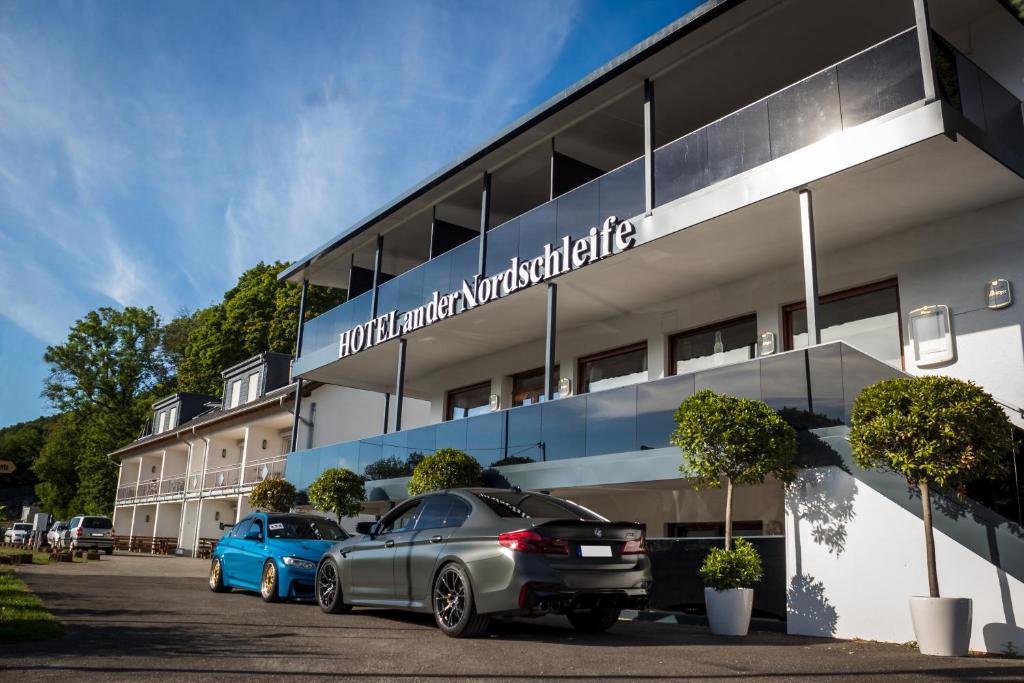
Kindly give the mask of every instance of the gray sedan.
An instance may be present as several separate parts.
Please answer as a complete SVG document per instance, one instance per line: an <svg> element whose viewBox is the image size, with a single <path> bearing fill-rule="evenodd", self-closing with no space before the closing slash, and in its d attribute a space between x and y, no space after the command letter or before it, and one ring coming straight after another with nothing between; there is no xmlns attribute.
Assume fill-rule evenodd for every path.
<svg viewBox="0 0 1024 683"><path fill-rule="evenodd" d="M650 562L646 552L642 524L614 522L571 502L539 493L480 488L430 492L404 501L379 521L359 523L357 535L334 546L318 563L315 594L323 611L331 613L348 612L354 605L399 608L434 614L438 627L451 637L469 637L484 634L491 618L534 617L552 613L565 614L579 631L604 631L616 622L622 609L645 607L651 582Z"/></svg>

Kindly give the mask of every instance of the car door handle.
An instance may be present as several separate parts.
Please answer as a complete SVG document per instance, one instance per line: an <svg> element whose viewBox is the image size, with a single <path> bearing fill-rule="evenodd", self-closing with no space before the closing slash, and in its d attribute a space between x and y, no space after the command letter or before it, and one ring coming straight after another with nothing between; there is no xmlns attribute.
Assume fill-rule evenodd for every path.
<svg viewBox="0 0 1024 683"><path fill-rule="evenodd" d="M390 548L394 546L396 541L392 540L387 540L384 545L385 548Z"/></svg>
<svg viewBox="0 0 1024 683"><path fill-rule="evenodd" d="M430 538L430 543L438 543L442 541L443 540L442 536L438 535L436 535Z"/></svg>

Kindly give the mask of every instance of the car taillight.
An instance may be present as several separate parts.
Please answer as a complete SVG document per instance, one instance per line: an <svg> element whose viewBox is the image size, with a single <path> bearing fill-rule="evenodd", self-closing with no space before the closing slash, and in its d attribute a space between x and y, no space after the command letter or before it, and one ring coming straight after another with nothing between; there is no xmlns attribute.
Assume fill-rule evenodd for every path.
<svg viewBox="0 0 1024 683"><path fill-rule="evenodd" d="M621 555L633 555L646 554L647 551L643 537L638 540L629 540L624 543L621 551Z"/></svg>
<svg viewBox="0 0 1024 683"><path fill-rule="evenodd" d="M499 544L514 551L521 552L568 555L569 553L568 543L560 539L551 539L531 530L520 530L499 534L498 539Z"/></svg>
<svg viewBox="0 0 1024 683"><path fill-rule="evenodd" d="M75 536L80 538L82 529L81 527L77 527L75 531Z"/></svg>

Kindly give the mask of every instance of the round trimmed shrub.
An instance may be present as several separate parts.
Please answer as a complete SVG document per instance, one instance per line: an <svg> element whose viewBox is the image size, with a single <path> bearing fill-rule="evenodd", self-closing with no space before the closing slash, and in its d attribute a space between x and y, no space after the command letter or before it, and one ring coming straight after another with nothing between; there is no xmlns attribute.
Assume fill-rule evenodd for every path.
<svg viewBox="0 0 1024 683"><path fill-rule="evenodd" d="M415 467L407 488L410 496L431 491L482 485L482 468L478 461L461 450L449 448L441 448L432 455L424 457Z"/></svg>

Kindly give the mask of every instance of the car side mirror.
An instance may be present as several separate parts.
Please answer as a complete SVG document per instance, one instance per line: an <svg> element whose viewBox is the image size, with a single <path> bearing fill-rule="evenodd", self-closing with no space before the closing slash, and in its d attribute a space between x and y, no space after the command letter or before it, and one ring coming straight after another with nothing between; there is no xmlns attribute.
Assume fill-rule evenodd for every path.
<svg viewBox="0 0 1024 683"><path fill-rule="evenodd" d="M357 534L373 536L375 531L376 523L367 521L362 521L356 523L356 530Z"/></svg>

